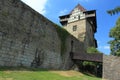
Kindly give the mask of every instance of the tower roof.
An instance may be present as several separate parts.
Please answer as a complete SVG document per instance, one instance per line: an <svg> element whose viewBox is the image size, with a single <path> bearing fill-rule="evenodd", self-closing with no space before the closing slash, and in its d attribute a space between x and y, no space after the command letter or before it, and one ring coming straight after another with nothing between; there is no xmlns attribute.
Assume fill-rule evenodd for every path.
<svg viewBox="0 0 120 80"><path fill-rule="evenodd" d="M75 7L70 13L72 13L75 8L77 8L82 11L83 11L83 12L87 10L79 4L76 6Z"/></svg>

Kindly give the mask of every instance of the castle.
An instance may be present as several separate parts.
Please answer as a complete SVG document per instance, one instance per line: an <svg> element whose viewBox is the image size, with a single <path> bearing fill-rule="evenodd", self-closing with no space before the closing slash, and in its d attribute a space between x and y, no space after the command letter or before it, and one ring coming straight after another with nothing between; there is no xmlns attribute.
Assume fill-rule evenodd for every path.
<svg viewBox="0 0 120 80"><path fill-rule="evenodd" d="M58 17L60 18L60 22L64 28L65 29L75 37L79 40L85 43L86 48L89 47L97 47L97 42L95 38L94 39L94 34L97 30L96 15L96 11L94 10L87 11L87 10L83 8L79 3L69 14Z"/></svg>
<svg viewBox="0 0 120 80"><path fill-rule="evenodd" d="M75 53L82 53L81 56L77 56L77 57L81 57L85 59L87 57L88 58L91 56L89 55L85 55L87 47L97 47L97 43L94 37L94 33L97 31L96 12L95 10L86 11L79 3L69 14L58 17L60 18L60 22L63 26L64 29L60 28L60 27L49 20L45 17L34 10L21 1L19 0L0 0L0 67L3 66L16 67L20 66L31 67L36 67L48 69L52 69L67 70L73 68L74 64L74 63L71 59L70 53L71 51ZM119 57L109 56L104 56L103 54L103 78L111 80L119 80L120 78L120 70L120 59ZM64 31L65 28L68 32Z"/></svg>
<svg viewBox="0 0 120 80"><path fill-rule="evenodd" d="M63 26L65 28L63 29L61 28L49 20L45 17L34 10L21 1L19 0L0 0L0 66L18 66L35 67L51 69L71 69L74 65L73 61L72 61L70 56L70 52L78 52L85 53L87 48L92 46L97 47L97 44L95 39L94 38L94 34L96 31L97 26L96 25L96 14L95 10L87 11L79 4L68 14L63 16L60 16L60 22ZM64 29L65 29L70 33L67 33ZM63 35L63 33L65 33L68 35Z"/></svg>

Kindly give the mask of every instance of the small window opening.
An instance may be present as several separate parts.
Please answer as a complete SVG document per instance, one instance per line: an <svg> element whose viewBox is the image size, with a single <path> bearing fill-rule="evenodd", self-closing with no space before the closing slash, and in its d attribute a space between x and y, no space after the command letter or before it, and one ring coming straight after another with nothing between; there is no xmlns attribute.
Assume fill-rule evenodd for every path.
<svg viewBox="0 0 120 80"><path fill-rule="evenodd" d="M76 31L77 29L77 25L74 25L73 27L73 31Z"/></svg>

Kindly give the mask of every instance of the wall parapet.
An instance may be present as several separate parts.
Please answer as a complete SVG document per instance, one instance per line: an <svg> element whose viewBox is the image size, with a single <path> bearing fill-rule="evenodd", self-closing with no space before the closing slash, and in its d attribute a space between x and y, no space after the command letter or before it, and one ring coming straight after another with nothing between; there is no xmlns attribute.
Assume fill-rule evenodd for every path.
<svg viewBox="0 0 120 80"><path fill-rule="evenodd" d="M56 24L49 20L45 17L34 10L19 0L0 0L0 66L25 66L29 67L33 66L42 68L53 69L70 69L73 64L73 62L72 62L69 54L71 50L71 41L74 41L74 43L73 47L74 51L78 51L79 52L80 50L84 51L84 47L82 46L81 48L81 44L83 43L80 42L75 38L69 34L67 33L66 39L65 39L63 44L66 46L66 49L62 57L61 54L61 45L63 38L61 39L56 29Z"/></svg>

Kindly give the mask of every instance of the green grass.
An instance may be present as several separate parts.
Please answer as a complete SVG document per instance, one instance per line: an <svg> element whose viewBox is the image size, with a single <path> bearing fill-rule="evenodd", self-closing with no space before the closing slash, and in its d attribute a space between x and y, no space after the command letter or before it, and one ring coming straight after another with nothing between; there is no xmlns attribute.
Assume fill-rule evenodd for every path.
<svg viewBox="0 0 120 80"><path fill-rule="evenodd" d="M100 80L102 79L98 78L86 75L75 71L55 71L41 70L36 70L32 69L34 70L18 69L15 70L11 69L1 69L0 72L0 80Z"/></svg>

